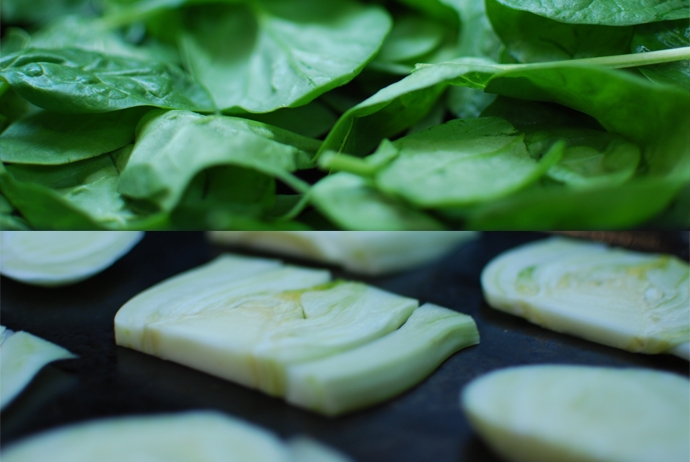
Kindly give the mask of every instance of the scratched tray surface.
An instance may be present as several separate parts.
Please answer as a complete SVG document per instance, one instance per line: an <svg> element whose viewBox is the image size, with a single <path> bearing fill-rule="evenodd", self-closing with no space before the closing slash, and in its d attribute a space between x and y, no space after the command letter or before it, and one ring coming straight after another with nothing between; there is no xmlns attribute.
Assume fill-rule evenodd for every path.
<svg viewBox="0 0 690 462"><path fill-rule="evenodd" d="M148 233L142 242L110 268L88 280L62 288L39 288L1 278L2 323L11 329L28 331L69 349L80 358L58 362L44 368L23 394L2 413L0 444L5 445L35 432L73 422L108 416L161 413L197 409L213 409L237 416L286 436L307 433L360 461L498 461L474 434L458 405L458 393L467 382L489 371L513 365L551 363L654 368L689 376L688 362L672 356L651 356L629 353L546 330L525 321L489 308L483 300L479 279L482 268L492 257L519 244L546 237L540 233L484 233L480 239L463 245L444 258L410 271L378 278L364 278L331 268L337 277L363 281L389 291L447 307L471 315L477 323L482 342L451 357L435 373L408 392L375 407L336 419L322 417L287 405L283 401L194 370L114 345L113 315L128 299L159 281L207 262L223 250L207 243L202 233ZM295 259L284 259L292 263L319 266ZM670 233L668 237L677 239L678 233Z"/></svg>

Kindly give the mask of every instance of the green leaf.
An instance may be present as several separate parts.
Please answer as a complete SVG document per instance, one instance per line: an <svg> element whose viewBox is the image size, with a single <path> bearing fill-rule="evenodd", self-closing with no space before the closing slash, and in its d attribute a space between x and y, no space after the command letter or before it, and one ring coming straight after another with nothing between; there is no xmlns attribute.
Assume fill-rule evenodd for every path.
<svg viewBox="0 0 690 462"><path fill-rule="evenodd" d="M577 24L592 24L618 26L638 24L660 21L686 18L690 17L690 3L686 0L652 0L646 1L630 0L497 0L502 4L511 8L526 11L564 23Z"/></svg>
<svg viewBox="0 0 690 462"><path fill-rule="evenodd" d="M124 35L117 30L113 30L106 22L99 18L89 18L77 16L66 16L53 21L32 35L24 48L54 49L77 48L117 56L146 60L162 61L179 64L180 59L177 50L171 47L165 47L158 43L146 43L142 46L136 46L126 40Z"/></svg>
<svg viewBox="0 0 690 462"><path fill-rule="evenodd" d="M206 5L183 11L186 28L180 38L185 59L193 75L209 89L218 108L231 113L253 112L260 113L273 111L280 108L301 106L333 88L346 83L356 76L379 49L391 25L390 17L384 10L374 6L364 6L349 0L331 0L326 3L319 0L301 0L286 2L279 0L257 0L246 4Z"/></svg>
<svg viewBox="0 0 690 462"><path fill-rule="evenodd" d="M184 111L169 111L152 115L140 131L131 157L122 175L118 189L124 195L136 199L149 201L159 209L169 211L174 208L194 176L205 169L221 165L232 165L258 171L279 179L299 191L304 192L309 187L290 173L298 169L311 167L310 156L301 148L319 146L316 142L277 128L244 119L222 116L206 116Z"/></svg>
<svg viewBox="0 0 690 462"><path fill-rule="evenodd" d="M442 44L444 37L444 31L440 24L431 21L421 16L410 14L395 18L392 30L383 43L381 49L376 57L376 61L398 63L403 63L413 60L431 52Z"/></svg>
<svg viewBox="0 0 690 462"><path fill-rule="evenodd" d="M602 131L576 127L558 127L534 132L528 138L528 144L545 144L552 145L559 141L565 143L564 154L560 161L548 170L547 175L553 179L574 187L615 186L626 182L635 174L641 157L639 147L613 134Z"/></svg>
<svg viewBox="0 0 690 462"><path fill-rule="evenodd" d="M466 228L488 230L497 229L512 230L555 229L627 229L645 222L664 210L678 193L683 184L675 180L652 178L632 180L624 184L592 188L570 188L553 185L539 185L509 197L483 205L471 210L458 211L465 221Z"/></svg>
<svg viewBox="0 0 690 462"><path fill-rule="evenodd" d="M130 223L138 218L127 206L116 190L120 167L125 162L131 148L124 148L118 152L69 164L53 166L25 165L7 165L0 170L0 190L23 215L32 227L40 229L126 229Z"/></svg>
<svg viewBox="0 0 690 462"><path fill-rule="evenodd" d="M541 161L535 160L528 151L523 136L506 120L494 118L455 120L397 140L394 144L399 150L399 156L376 175L375 184L385 193L401 197L422 208L439 208L483 202L505 196L536 180L558 161L562 153L562 145L545 155Z"/></svg>
<svg viewBox="0 0 690 462"><path fill-rule="evenodd" d="M377 191L367 180L356 175L342 172L327 177L319 181L312 189L310 193L310 201L320 212L341 228L353 230L437 230L444 229L443 225L435 219Z"/></svg>
<svg viewBox="0 0 690 462"><path fill-rule="evenodd" d="M170 216L174 226L178 228L199 229L220 229L219 224L224 221L250 221L254 223L261 222L261 217L272 206L275 195L275 182L273 178L260 172L244 168L229 166L222 166L207 169L201 172L191 181L179 203Z"/></svg>
<svg viewBox="0 0 690 462"><path fill-rule="evenodd" d="M67 14L78 13L90 13L90 0L33 0L29 1L23 0L3 0L0 4L0 9L3 23L31 23L44 22Z"/></svg>
<svg viewBox="0 0 690 462"><path fill-rule="evenodd" d="M487 68L487 74L496 70L490 63L482 60L470 62L462 68L455 65L439 64L421 68L405 78L387 87L344 113L329 133L319 151L319 155L328 150L362 156L368 154L384 139L398 134L420 120L432 109L450 81L476 70L483 65L492 66Z"/></svg>
<svg viewBox="0 0 690 462"><path fill-rule="evenodd" d="M498 61L499 51L502 45L500 40L494 31L487 14L485 3L484 1L469 0L444 0L444 2L455 8L460 15L461 23L461 32L457 54L458 57L471 57L486 58L494 61Z"/></svg>
<svg viewBox="0 0 690 462"><path fill-rule="evenodd" d="M0 59L0 77L4 78L18 94L30 102L47 110L66 113L105 112L139 106L150 106L186 109L201 111L213 111L213 105L204 88L182 71L169 64L108 55L91 51L70 48L55 50L28 49Z"/></svg>
<svg viewBox="0 0 690 462"><path fill-rule="evenodd" d="M321 136L327 133L337 120L337 116L324 104L318 100L314 100L306 105L295 108L284 108L273 112L262 114L244 114L243 117L260 122L282 128L300 135L313 138Z"/></svg>
<svg viewBox="0 0 690 462"><path fill-rule="evenodd" d="M406 5L427 17L437 21L444 22L449 26L458 27L458 17L456 13L453 9L453 2L457 0L398 0L398 2Z"/></svg>
<svg viewBox="0 0 690 462"><path fill-rule="evenodd" d="M487 11L492 24L511 55L520 62L541 62L614 55L628 53L633 28L583 24L565 24L529 12L506 7L497 0L486 0Z"/></svg>
<svg viewBox="0 0 690 462"><path fill-rule="evenodd" d="M604 69L556 64L541 67L531 67L517 68L497 75L487 84L486 91L517 98L558 103L592 116L607 130L622 136L642 147L646 166L652 174L666 175L670 172L690 179L690 147L687 143L687 127L690 122L690 95L673 87L655 85L628 73Z"/></svg>
<svg viewBox="0 0 690 462"><path fill-rule="evenodd" d="M0 230L26 230L30 229L25 220L15 214L16 210L4 195L0 194Z"/></svg>
<svg viewBox="0 0 690 462"><path fill-rule="evenodd" d="M690 46L690 22L686 20L678 20L647 24L635 27L631 47L634 53L643 53L651 51L677 48ZM672 83L678 85L686 90L690 91L690 58L682 61L643 67L639 70L651 80L660 83Z"/></svg>
<svg viewBox="0 0 690 462"><path fill-rule="evenodd" d="M0 137L0 160L10 163L54 165L64 164L98 156L118 149L132 143L134 139L134 129L146 109L134 108L125 110L99 114L76 114L68 115L45 111L36 112L12 124Z"/></svg>
<svg viewBox="0 0 690 462"><path fill-rule="evenodd" d="M399 133L427 113L440 93L449 85L458 85L522 99L556 102L595 117L603 117L606 121L600 121L607 129L623 135L640 144L653 139L653 132L661 128L665 131L677 126L673 119L682 120L687 117L684 109L688 96L671 88L650 85L643 80L622 72L603 69L597 66L619 67L641 65L678 60L689 55L688 48L636 55L614 56L548 63L501 65L482 60L466 58L446 63L419 66L411 75L387 87L343 114L323 143L320 153L330 150L361 155L366 154L383 139ZM648 117L655 118L653 123L646 123ZM642 97L636 97L642 91Z"/></svg>

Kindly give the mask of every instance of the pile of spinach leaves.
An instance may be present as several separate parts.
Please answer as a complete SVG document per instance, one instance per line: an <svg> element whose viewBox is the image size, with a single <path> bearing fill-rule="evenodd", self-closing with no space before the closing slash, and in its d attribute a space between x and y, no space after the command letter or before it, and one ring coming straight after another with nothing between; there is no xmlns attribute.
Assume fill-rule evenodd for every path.
<svg viewBox="0 0 690 462"><path fill-rule="evenodd" d="M655 227L690 227L690 5L688 0L484 0L34 0L3 0L0 69L0 229L531 229Z"/></svg>

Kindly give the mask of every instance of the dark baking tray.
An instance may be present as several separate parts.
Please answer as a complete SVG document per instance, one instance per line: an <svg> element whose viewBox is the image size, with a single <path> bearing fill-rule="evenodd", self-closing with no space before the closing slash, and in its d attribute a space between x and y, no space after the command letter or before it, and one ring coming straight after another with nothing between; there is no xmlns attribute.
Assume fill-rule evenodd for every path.
<svg viewBox="0 0 690 462"><path fill-rule="evenodd" d="M492 370L515 365L545 363L578 364L624 367L646 367L690 376L688 362L672 356L632 354L553 332L488 307L482 297L479 276L486 263L501 252L525 242L546 237L540 233L483 233L479 239L462 245L442 259L415 269L384 277L365 278L332 268L336 276L363 281L393 292L437 304L471 315L478 324L482 342L451 357L430 377L406 393L377 406L339 418L326 418L289 406L282 401L189 368L116 346L112 327L115 313L128 299L161 280L209 261L224 250L207 243L202 233L164 232L148 234L130 253L103 272L81 283L61 288L40 288L1 278L1 322L12 330L25 330L69 349L80 358L57 362L43 369L23 394L2 413L0 442L3 446L31 434L68 423L109 416L161 413L197 409L216 409L270 429L283 436L307 434L343 451L358 461L498 461L472 431L458 404L459 391L472 379ZM668 242L677 243L680 233L668 233ZM676 251L687 259L687 246ZM289 262L317 266L304 261L284 259Z"/></svg>

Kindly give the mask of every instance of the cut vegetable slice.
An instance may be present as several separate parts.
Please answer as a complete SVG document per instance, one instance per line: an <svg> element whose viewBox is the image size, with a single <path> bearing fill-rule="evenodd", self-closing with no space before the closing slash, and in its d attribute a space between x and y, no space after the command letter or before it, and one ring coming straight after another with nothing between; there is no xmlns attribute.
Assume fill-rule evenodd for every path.
<svg viewBox="0 0 690 462"><path fill-rule="evenodd" d="M287 399L290 403L332 416L380 402L398 394L411 387L426 377L451 355L461 349L479 343L479 333L471 317L431 304L426 304L413 312L405 324L395 332L358 348L322 359L288 367L288 382Z"/></svg>
<svg viewBox="0 0 690 462"><path fill-rule="evenodd" d="M4 231L0 233L0 273L8 277L30 284L46 286L57 286L79 282L107 268L124 255L142 239L144 232L117 232L113 231L73 232Z"/></svg>
<svg viewBox="0 0 690 462"><path fill-rule="evenodd" d="M461 405L474 428L493 449L507 460L522 462L563 461L593 461L628 462L659 461L678 462L690 460L690 382L685 378L667 373L641 369L621 369L574 366L541 365L510 368L491 373L474 381L462 391Z"/></svg>
<svg viewBox="0 0 690 462"><path fill-rule="evenodd" d="M485 268L482 274L482 286L486 300L492 307L523 317L532 322L557 331L575 335L589 340L635 352L650 353L671 352L687 359L687 347L678 347L690 340L690 273L688 264L670 255L646 254L610 248L600 244L556 238L523 246L500 255Z"/></svg>
<svg viewBox="0 0 690 462"><path fill-rule="evenodd" d="M351 459L338 452L311 438L303 436L299 436L293 438L288 441L288 445L290 450L292 462L353 462Z"/></svg>
<svg viewBox="0 0 690 462"><path fill-rule="evenodd" d="M180 414L116 418L77 424L49 431L14 445L3 451L3 461L14 462L45 460L48 453L52 462L119 462L123 460L182 462L257 462L283 462L298 461L292 457L292 449L272 433L252 424L214 412L200 411ZM347 460L343 457L334 461ZM328 452L338 454L329 448Z"/></svg>
<svg viewBox="0 0 690 462"><path fill-rule="evenodd" d="M205 266L189 271L151 288L135 297L121 308L115 318L115 335L117 344L173 361L257 389L274 396L287 396L290 401L319 412L332 415L358 408L386 399L417 383L453 353L463 347L477 342L476 328L471 318L439 307L426 307L417 312L418 301L389 293L362 283L330 280L330 272L282 265L279 261L224 255ZM329 374L323 383L314 385L312 375L323 370ZM320 404L320 396L327 397L327 405Z"/></svg>
<svg viewBox="0 0 690 462"><path fill-rule="evenodd" d="M329 282L330 274L326 271L307 269L289 266L267 267L278 262L225 255L204 267L186 273L140 294L120 309L115 318L116 343L183 364L276 395L285 394L285 368L290 364L319 358L361 345L394 330L402 324L417 306L416 300L397 296L359 283Z"/></svg>
<svg viewBox="0 0 690 462"><path fill-rule="evenodd" d="M9 404L26 386L45 365L55 360L75 358L76 356L59 346L23 331L14 333L0 325L0 410Z"/></svg>
<svg viewBox="0 0 690 462"><path fill-rule="evenodd" d="M208 233L209 240L216 243L244 246L324 262L342 265L346 269L353 272L375 275L385 274L406 269L432 260L449 251L453 246L475 237L478 233L465 231L436 232L420 231L415 232L393 231L384 232L366 231L339 232L335 231L285 231L281 232L263 231L250 232L244 231L214 231Z"/></svg>

